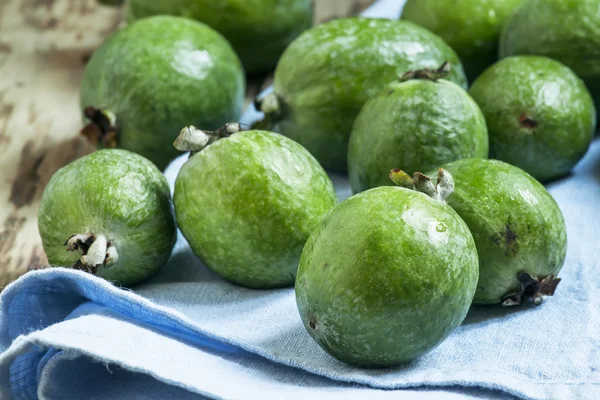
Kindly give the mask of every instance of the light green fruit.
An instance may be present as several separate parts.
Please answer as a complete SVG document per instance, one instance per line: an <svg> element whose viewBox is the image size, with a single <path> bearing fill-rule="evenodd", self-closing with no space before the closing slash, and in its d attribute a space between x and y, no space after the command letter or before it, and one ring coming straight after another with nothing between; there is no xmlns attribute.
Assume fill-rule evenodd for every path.
<svg viewBox="0 0 600 400"><path fill-rule="evenodd" d="M238 124L229 124L223 129L209 134L195 129L185 129L176 144L180 150L199 150L183 165L175 184L174 202L178 225L194 252L205 265L227 280L250 288L272 288L293 285L302 249L309 235L337 202L332 182L318 163L302 146L283 136L267 131L249 131L236 133L239 129Z"/></svg>
<svg viewBox="0 0 600 400"><path fill-rule="evenodd" d="M377 367L390 366L412 360L435 347L463 321L470 306L478 280L478 262L475 244L466 224L443 200L452 191L447 175L443 187L427 187L428 180L419 179L416 187L431 194L435 199L423 193L400 187L381 187L365 191L348 199L336 207L310 237L303 251L296 284L296 299L302 321L307 331L322 348L341 361L362 367ZM401 185L413 187L410 178Z"/></svg>
<svg viewBox="0 0 600 400"><path fill-rule="evenodd" d="M498 43L502 28L508 19L523 2L523 0L407 0L402 13L402 19L414 22L437 34L449 44L458 54L462 62L469 80L473 81L481 72L498 59Z"/></svg>
<svg viewBox="0 0 600 400"><path fill-rule="evenodd" d="M561 177L567 174L586 153L593 137L596 126L596 113L592 97L582 81L567 67L556 61L545 57L531 56L516 56L501 60L487 70L476 80L471 88L470 93L481 108L486 119L490 140L490 157L502 160L519 167L541 182Z"/></svg>
<svg viewBox="0 0 600 400"><path fill-rule="evenodd" d="M452 82L441 79L436 76L427 76L421 71L416 71L417 76L402 78L403 82L394 83L366 103L355 121L349 143L348 168L351 185L354 193L374 187L393 184L388 177L390 169L397 167L410 174L420 171L426 171L448 162L463 158L481 157L488 158L488 137L485 119L478 106L462 88ZM436 71L424 71L435 75Z"/></svg>
<svg viewBox="0 0 600 400"><path fill-rule="evenodd" d="M313 4L311 0L129 0L129 18L134 20L160 14L177 15L195 19L208 25L219 32L230 42L240 58L247 73L261 73L275 67L277 61L287 46L302 32L311 27L313 16Z"/></svg>
<svg viewBox="0 0 600 400"><path fill-rule="evenodd" d="M81 87L80 104L85 116L92 122L83 130L87 137L105 147L118 147L138 153L152 160L162 171L179 153L171 146L182 126L193 124L215 130L225 123L239 118L244 98L244 77L240 62L230 45L220 34L203 24L182 17L158 16L141 20L109 36L95 52L86 66Z"/></svg>
<svg viewBox="0 0 600 400"><path fill-rule="evenodd" d="M274 92L262 101L261 108L267 115L267 122L273 122L276 130L298 142L310 151L325 168L340 171L347 171L348 142L354 121L364 103L406 72L426 68L437 68L447 60L452 66L448 79L466 88L466 79L457 55L444 41L434 34L410 22L363 18L348 18L335 20L315 27L304 33L289 46L279 61L274 78Z"/></svg>
<svg viewBox="0 0 600 400"><path fill-rule="evenodd" d="M454 176L455 189L448 202L468 225L474 237L479 256L479 282L474 299L474 304L492 304L517 305L527 298L531 298L538 304L544 296L553 294L559 279L554 279L564 264L567 247L566 227L561 211L554 199L540 183L521 169L497 160L475 159L464 159L442 166Z"/></svg>
<svg viewBox="0 0 600 400"><path fill-rule="evenodd" d="M163 175L149 160L128 151L117 149L108 149L98 151L72 162L55 173L45 189L38 213L38 225L44 248L50 264L89 271L118 285L130 286L142 281L155 274L169 259L176 237L176 227L171 207L169 187Z"/></svg>

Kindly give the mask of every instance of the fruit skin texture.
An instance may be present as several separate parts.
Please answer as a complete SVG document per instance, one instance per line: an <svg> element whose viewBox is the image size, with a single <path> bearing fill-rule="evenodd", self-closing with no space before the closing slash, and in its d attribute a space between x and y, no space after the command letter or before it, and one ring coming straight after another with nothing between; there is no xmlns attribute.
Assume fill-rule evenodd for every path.
<svg viewBox="0 0 600 400"><path fill-rule="evenodd" d="M81 89L81 108L92 106L108 110L115 114L119 131L119 147L141 154L151 160L162 170L179 154L171 145L182 127L189 124L195 124L206 129L215 129L231 120L237 120L240 116L244 93L244 77L239 60L230 45L220 34L203 24L180 17L158 16L139 21L111 35L95 52L85 69Z"/></svg>
<svg viewBox="0 0 600 400"><path fill-rule="evenodd" d="M399 168L411 175L415 172L426 171L448 162L463 158L481 157L488 158L488 137L485 119L478 106L462 88L451 82L444 80L433 81L420 79L394 83L364 105L354 124L350 140L348 156L348 168L351 185L354 193L378 186L393 185L389 177L389 171L393 168Z"/></svg>
<svg viewBox="0 0 600 400"><path fill-rule="evenodd" d="M462 62L469 81L473 81L481 72L498 59L498 43L502 28L506 21L523 2L523 0L408 0L400 18L416 23L437 34L449 44L458 54Z"/></svg>
<svg viewBox="0 0 600 400"><path fill-rule="evenodd" d="M282 103L280 120L275 129L305 146L326 168L346 172L348 141L354 121L364 103L405 72L425 68L436 68L448 60L452 66L448 79L466 87L466 80L457 54L437 36L410 22L362 18L337 19L315 27L303 34L290 45L281 58L275 73L274 91Z"/></svg>
<svg viewBox="0 0 600 400"><path fill-rule="evenodd" d="M176 180L174 199L176 215L180 229L195 253L205 265L229 281L252 288L272 288L293 285L301 252L309 235L337 202L332 182L314 158L298 144L278 134L264 131L247 131L219 140L192 156L183 166Z"/></svg>
<svg viewBox="0 0 600 400"><path fill-rule="evenodd" d="M56 172L45 189L38 213L38 225L45 252L51 265L70 267L82 256L78 251L69 252L65 248L65 243L73 234L86 233L102 234L117 247L119 260L111 267L100 267L95 274L119 285L131 286L155 274L169 259L176 237L176 227L170 200L169 187L163 175L150 161L134 153L119 149L103 149L74 161Z"/></svg>
<svg viewBox="0 0 600 400"><path fill-rule="evenodd" d="M552 274L557 275L564 263L567 245L566 228L562 213L555 201L541 184L519 168L497 160L473 159L464 159L442 166L453 176L455 183L454 193L448 198L448 204L453 207L469 227L475 240L479 256L479 282L474 299L474 304L500 304L503 298L518 288L517 273L524 271L540 279Z"/></svg>
<svg viewBox="0 0 600 400"><path fill-rule="evenodd" d="M545 181L566 175L587 151L594 134L596 125L596 113L592 97L582 81L567 67L558 62L545 57L531 56L517 56L503 59L484 72L474 83L470 90L471 95L481 108L487 121L490 139L490 157L499 159L521 168L540 181Z"/></svg>
<svg viewBox="0 0 600 400"><path fill-rule="evenodd" d="M313 9L311 0L129 0L129 19L138 19L154 15L165 14L178 15L195 19L208 25L222 34L232 45L241 59L247 73L260 73L275 67L278 59L288 45L302 32L312 26Z"/></svg>
<svg viewBox="0 0 600 400"><path fill-rule="evenodd" d="M526 0L505 25L500 39L500 57L505 57L519 55L535 55L544 56L555 59L569 67L583 80L590 91L598 109L600 104L600 0Z"/></svg>
<svg viewBox="0 0 600 400"><path fill-rule="evenodd" d="M450 207L419 192L397 187L379 187L356 195L343 202L328 215L320 226L310 237L302 254L296 285L296 299L302 322L309 333L322 348L341 361L363 367L384 367L409 361L434 348L462 322L470 306L478 279L477 253L473 239L466 225Z"/></svg>

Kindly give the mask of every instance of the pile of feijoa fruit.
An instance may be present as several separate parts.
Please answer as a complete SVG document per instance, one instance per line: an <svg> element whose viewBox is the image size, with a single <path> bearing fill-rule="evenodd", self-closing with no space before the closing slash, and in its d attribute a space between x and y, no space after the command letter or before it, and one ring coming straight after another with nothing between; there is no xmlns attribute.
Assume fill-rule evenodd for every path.
<svg viewBox="0 0 600 400"><path fill-rule="evenodd" d="M228 0L221 2L205 0L129 0L128 24L107 38L87 64L81 86L82 133L100 149L60 169L47 185L39 211L39 229L50 264L88 271L121 286L131 286L157 273L170 257L178 227L201 262L230 283L254 289L294 287L302 325L322 348L344 362L365 367L394 365L414 359L436 346L461 324L471 306L538 304L556 291L568 241L561 209L541 183L565 177L585 154L596 130L596 103L600 96L600 0L408 0L400 20L357 18L338 19L312 27L311 0ZM265 118L252 127L238 124L244 101L246 75L267 71L275 67L273 89L255 101ZM354 195L338 204L335 188L325 170L347 173ZM173 200L162 171L181 151L190 153L175 182Z"/></svg>

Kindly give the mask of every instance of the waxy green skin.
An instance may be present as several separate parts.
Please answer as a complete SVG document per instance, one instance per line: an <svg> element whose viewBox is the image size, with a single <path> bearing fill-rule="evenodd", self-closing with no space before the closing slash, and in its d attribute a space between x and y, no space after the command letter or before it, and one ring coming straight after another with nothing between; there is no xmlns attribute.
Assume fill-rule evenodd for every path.
<svg viewBox="0 0 600 400"><path fill-rule="evenodd" d="M244 78L240 62L231 47L221 35L203 24L180 17L158 16L139 21L111 35L95 52L86 66L81 88L81 108L92 106L110 111L116 115L119 132L119 147L139 153L154 162L160 169L164 169L172 159L179 155L172 145L182 126L194 124L205 129L215 129L227 122L239 118L243 102L244 90Z"/></svg>
<svg viewBox="0 0 600 400"><path fill-rule="evenodd" d="M160 14L180 15L189 18L195 19L208 25L222 34L232 45L241 59L247 73L259 73L274 68L279 58L287 46L301 33L312 26L313 9L311 0L129 0L129 19L137 19Z"/></svg>
<svg viewBox="0 0 600 400"><path fill-rule="evenodd" d="M470 90L471 95L479 105L486 118L490 139L490 157L502 160L519 167L541 181L545 181L566 175L585 154L593 137L596 125L596 112L592 97L584 84L572 70L558 62L545 57L531 56L517 56L503 59L484 72L474 83Z"/></svg>
<svg viewBox="0 0 600 400"><path fill-rule="evenodd" d="M523 2L523 0L408 0L403 10L401 18L418 24L437 34L449 44L458 54L462 62L469 81L473 81L481 72L498 59L498 43L502 28L508 19Z"/></svg>
<svg viewBox="0 0 600 400"><path fill-rule="evenodd" d="M347 157L348 141L354 121L364 103L405 72L425 68L437 68L447 60L453 65L448 79L466 87L466 80L457 55L439 37L416 25L405 21L394 21L379 19L357 18L335 20L315 27L303 34L290 45L281 58L275 73L274 90L282 102L281 121L275 126L280 132L303 145L318 159L325 168L340 171L347 171Z"/></svg>
<svg viewBox="0 0 600 400"><path fill-rule="evenodd" d="M64 244L72 235L88 233L105 236L117 248L119 260L110 267L99 267L97 275L119 285L131 286L155 274L169 259L176 237L176 226L171 206L169 187L163 175L150 161L134 153L119 149L106 149L97 151L71 163L56 172L45 189L38 213L38 225L45 252L51 265L67 267L72 267L81 256L80 251L67 251Z"/></svg>
<svg viewBox="0 0 600 400"><path fill-rule="evenodd" d="M183 166L176 180L174 199L176 215L179 227L195 253L205 265L229 281L252 288L272 288L292 285L295 279L298 263L302 249L309 235L337 202L332 182L318 163L304 148L286 137L267 131L246 131L217 141L192 156Z"/></svg>
<svg viewBox="0 0 600 400"><path fill-rule="evenodd" d="M500 57L505 57L519 55L535 55L544 56L555 59L569 67L583 80L590 91L598 109L600 104L600 0L526 0L523 4L504 26L500 42Z"/></svg>
<svg viewBox="0 0 600 400"><path fill-rule="evenodd" d="M463 158L481 157L488 158L488 136L484 117L477 105L462 88L451 82L443 80L434 81L421 79L394 83L364 105L354 124L350 139L348 157L348 168L351 185L354 193L378 186L393 185L389 177L390 169L399 168L411 175L415 172L426 171L448 162Z"/></svg>
<svg viewBox="0 0 600 400"><path fill-rule="evenodd" d="M379 367L395 365L415 358L435 347L463 321L470 306L478 279L478 263L475 245L467 226L450 207L419 192L397 187L379 187L354 196L337 206L310 237L302 254L296 285L296 299L301 318L306 329L322 348L338 359L347 363L363 367Z"/></svg>
<svg viewBox="0 0 600 400"><path fill-rule="evenodd" d="M519 168L497 160L473 159L464 159L442 166L454 177L455 189L448 202L466 223L473 234L479 255L479 282L474 299L474 304L500 304L504 297L517 290L519 283L516 276L520 272L526 272L539 279L558 274L564 263L567 243L565 222L557 203L541 184Z"/></svg>

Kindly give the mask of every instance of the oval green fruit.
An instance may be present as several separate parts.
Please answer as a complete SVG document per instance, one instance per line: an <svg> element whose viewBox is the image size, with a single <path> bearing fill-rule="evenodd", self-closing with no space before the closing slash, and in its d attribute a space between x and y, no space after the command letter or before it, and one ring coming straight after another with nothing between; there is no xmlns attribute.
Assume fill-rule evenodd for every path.
<svg viewBox="0 0 600 400"><path fill-rule="evenodd" d="M278 59L288 45L302 32L312 26L313 8L311 0L129 0L129 19L137 19L160 14L177 15L195 19L208 25L222 34L231 44L241 59L247 73L260 73L275 67Z"/></svg>
<svg viewBox="0 0 600 400"><path fill-rule="evenodd" d="M226 128L217 132L228 132L221 138L195 154L184 164L176 180L174 198L175 209L178 225L194 252L205 265L227 280L251 288L272 288L293 285L302 249L309 235L337 202L332 182L316 160L302 146L283 136L267 131L249 131L232 134L231 124ZM202 135L202 131L192 130L192 136Z"/></svg>
<svg viewBox="0 0 600 400"><path fill-rule="evenodd" d="M488 158L488 136L484 117L477 105L463 89L454 83L444 80L431 80L426 78L394 83L366 103L355 121L349 143L348 168L351 186L354 193L374 187L393 184L389 178L389 170L396 166L411 174L418 171L426 171L448 162L463 158L481 157Z"/></svg>
<svg viewBox="0 0 600 400"><path fill-rule="evenodd" d="M155 274L169 259L176 237L176 227L171 205L169 187L163 175L150 161L134 153L118 149L104 149L72 162L55 173L44 191L38 214L38 225L45 252L51 265L69 267L89 271L116 284L128 286L142 281Z"/></svg>
<svg viewBox="0 0 600 400"><path fill-rule="evenodd" d="M163 170L178 153L171 145L183 125L194 124L215 130L226 122L239 119L244 95L244 78L240 62L228 42L219 34L206 25L180 17L159 16L141 20L111 35L95 52L86 66L81 88L81 106L86 117L93 122L84 129L84 134L105 147L118 147L133 151L147 157Z"/></svg>
<svg viewBox="0 0 600 400"><path fill-rule="evenodd" d="M506 21L524 0L407 0L402 13L401 18L418 24L437 34L449 44L458 54L462 62L468 78L471 82L486 68L498 59L498 43L502 28Z"/></svg>
<svg viewBox="0 0 600 400"><path fill-rule="evenodd" d="M501 36L500 45L500 56L505 57L519 55L538 55L556 59L570 68L582 78L592 95L598 109L600 102L600 0L526 0L506 24Z"/></svg>
<svg viewBox="0 0 600 400"><path fill-rule="evenodd" d="M585 154L594 135L596 124L596 113L592 97L582 81L567 67L558 62L545 57L531 56L517 56L503 59L484 72L474 83L470 90L471 95L479 105L485 116L490 138L490 157L510 163L524 170L540 181L544 181L565 176Z"/></svg>
<svg viewBox="0 0 600 400"><path fill-rule="evenodd" d="M466 79L456 53L437 36L411 22L363 18L335 20L315 27L304 33L289 46L280 60L275 73L273 93L262 101L261 108L275 124L275 129L306 147L325 168L346 172L348 141L354 121L364 103L405 72L426 68L436 68L446 61L451 62L452 70L447 78L466 87Z"/></svg>
<svg viewBox="0 0 600 400"><path fill-rule="evenodd" d="M336 207L310 237L302 254L296 285L296 299L302 322L309 333L322 348L341 361L362 367L385 367L409 361L434 348L463 321L471 303L478 279L478 262L475 244L467 226L451 207L422 193L399 187L378 187L353 196Z"/></svg>
<svg viewBox="0 0 600 400"><path fill-rule="evenodd" d="M455 189L448 202L469 226L475 240L479 256L479 282L474 299L474 304L495 304L512 305L521 304L523 297L531 297L538 303L543 296L553 294L558 281L555 277L563 266L566 254L567 242L565 223L560 209L554 199L539 182L519 168L497 160L475 159L464 159L442 166L454 176Z"/></svg>

